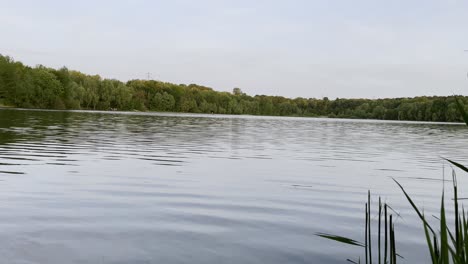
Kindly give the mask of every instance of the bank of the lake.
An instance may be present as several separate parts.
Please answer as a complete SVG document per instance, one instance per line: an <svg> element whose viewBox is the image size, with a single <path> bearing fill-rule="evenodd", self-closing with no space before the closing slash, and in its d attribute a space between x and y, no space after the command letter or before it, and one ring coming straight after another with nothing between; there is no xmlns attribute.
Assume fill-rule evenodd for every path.
<svg viewBox="0 0 468 264"><path fill-rule="evenodd" d="M321 116L342 118L450 122L458 122L462 120L456 105L454 96L425 96L410 98L364 99L294 98L288 98L280 96L260 95L251 96L246 94L239 88L233 88L231 92L216 91L209 87L193 84L176 84L153 80L132 80L125 82L113 79L105 79L97 75L89 75L65 68L54 69L43 66L30 67L19 62L15 62L12 58L0 55L0 104L22 108L55 109L115 110L128 111L134 110L145 111L247 115L320 117ZM460 101L468 106L468 97L459 96Z"/></svg>

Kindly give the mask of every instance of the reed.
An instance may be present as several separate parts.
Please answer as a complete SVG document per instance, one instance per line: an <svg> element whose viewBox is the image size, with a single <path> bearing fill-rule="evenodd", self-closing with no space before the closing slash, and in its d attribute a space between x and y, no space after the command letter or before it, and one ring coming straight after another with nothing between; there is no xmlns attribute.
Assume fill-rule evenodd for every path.
<svg viewBox="0 0 468 264"><path fill-rule="evenodd" d="M436 233L436 227L431 226L426 219L424 213L419 208L405 189L397 180L393 179L400 189L420 219L423 226L425 238L430 258L433 264L468 264L468 214L462 206L461 209L459 201L467 198L459 198L458 193L458 184L455 169L452 169L452 177L454 197L453 199L454 207L454 230L450 230L447 221L447 217L445 207L445 193L443 187L439 217L439 227ZM380 196L379 198L378 219L378 242L377 247L378 263L391 264L396 264L398 258L402 258L397 254L396 245L396 240L394 222L392 214L388 214L387 208L391 208L386 203L382 205ZM369 190L365 214L365 242L364 244L345 237L319 233L318 236L344 243L365 248L365 264L373 263L372 254L371 213L370 192ZM463 105L456 99L457 106L466 124L468 125L468 116ZM468 174L468 168L461 164L452 160L446 159L450 164ZM381 242L381 222L382 216L384 219L384 243L383 248ZM347 259L352 263L360 263L360 257L358 262Z"/></svg>
<svg viewBox="0 0 468 264"><path fill-rule="evenodd" d="M379 198L377 224L377 234L372 234L371 194L369 190L367 202L365 205L364 243L358 241L347 237L323 233L318 233L315 235L342 243L363 248L364 250L364 260L366 264L379 263L386 263L395 264L400 257L397 253L395 239L395 231L393 218L393 214L389 213L389 206L385 203L382 204L380 196ZM347 259L348 262L357 264L362 262L359 257L358 260ZM372 243L374 237L377 242L377 248L373 247ZM382 236L382 228L384 232Z"/></svg>
<svg viewBox="0 0 468 264"><path fill-rule="evenodd" d="M435 264L468 264L468 216L464 208L461 208L459 201L464 198L458 198L458 191L457 176L453 169L452 177L454 197L453 201L454 205L454 230L449 229L445 207L445 194L443 189L442 194L439 217L439 226L438 230L427 221L424 214L415 203L411 197L400 183L394 179L395 183L397 184L420 219L424 229L425 238L431 261ZM322 233L317 233L318 236L347 244L364 248L364 259L366 264L378 263L381 264L396 264L399 258L403 258L397 253L395 227L393 214L389 213L390 206L386 203L382 204L380 196L379 199L377 229L376 237L377 241L377 247L372 247L372 240L373 236L372 232L371 197L370 192L368 192L368 199L365 206L364 243L345 237ZM353 263L360 263L360 260L356 261L348 259L347 261ZM377 259L374 259L373 253L376 253ZM382 218L383 220L383 235L382 232Z"/></svg>
<svg viewBox="0 0 468 264"><path fill-rule="evenodd" d="M452 263L457 264L468 263L468 227L467 216L464 208L460 208L458 193L457 175L453 169L452 174L454 197L453 201L454 205L454 230L450 230L446 220L447 218L445 209L444 190L442 194L439 220L440 226L438 232L434 232L434 228L427 222L425 216L412 200L405 190L402 185L395 181L401 189L417 214L420 218L423 225L425 234L427 247L429 252L432 263L438 263L447 264Z"/></svg>

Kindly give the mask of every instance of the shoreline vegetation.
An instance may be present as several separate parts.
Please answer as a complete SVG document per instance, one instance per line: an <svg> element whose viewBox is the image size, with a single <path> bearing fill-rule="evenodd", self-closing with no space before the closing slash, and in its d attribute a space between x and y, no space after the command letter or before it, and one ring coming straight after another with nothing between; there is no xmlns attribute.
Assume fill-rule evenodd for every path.
<svg viewBox="0 0 468 264"><path fill-rule="evenodd" d="M153 80L132 80L125 82L113 79L104 79L97 75L89 75L65 68L55 69L39 65L35 67L28 66L0 54L0 108L12 108L10 107L38 109L73 110L100 110L172 112L218 114L311 117L346 118L388 120L417 121L452 122L462 122L463 118L458 110L455 98L457 97L463 105L468 105L468 97L458 96L426 96L410 98L368 99L343 99L339 98L332 100L325 97L321 99L311 98L288 98L279 96L256 95L252 96L246 94L239 88L233 88L232 93L216 91L211 88L194 84L175 84Z"/></svg>

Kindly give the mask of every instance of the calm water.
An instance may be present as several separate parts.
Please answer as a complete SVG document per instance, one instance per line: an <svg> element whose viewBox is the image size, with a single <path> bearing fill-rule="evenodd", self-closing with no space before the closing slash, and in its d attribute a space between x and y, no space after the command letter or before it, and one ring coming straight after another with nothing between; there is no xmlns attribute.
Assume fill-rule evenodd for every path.
<svg viewBox="0 0 468 264"><path fill-rule="evenodd" d="M452 158L465 163L468 152L468 131L464 126L451 124L408 123L323 119L146 114L0 110L0 263L9 263L238 263L345 263L346 258L357 258L362 250L337 244L314 236L317 231L342 234L362 241L364 208L367 190L371 189L376 196L380 195L402 214L396 225L399 253L405 257L404 263L424 263L427 253L419 221L390 177L398 178L428 214L436 211L439 204L443 173L450 175L449 167L440 157ZM461 185L468 182L460 173Z"/></svg>

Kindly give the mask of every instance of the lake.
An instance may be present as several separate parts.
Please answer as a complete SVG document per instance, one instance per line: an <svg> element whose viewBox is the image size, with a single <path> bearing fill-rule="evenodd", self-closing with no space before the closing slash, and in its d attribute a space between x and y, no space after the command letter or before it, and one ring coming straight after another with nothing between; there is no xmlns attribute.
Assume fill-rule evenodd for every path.
<svg viewBox="0 0 468 264"><path fill-rule="evenodd" d="M358 259L363 250L317 237L316 232L336 233L364 241L364 206L369 188L373 194L374 209L379 195L401 214L396 223L397 250L405 259L401 263L425 263L427 252L421 224L391 177L401 182L427 214L438 214L444 174L449 181L452 169L441 157L449 158L465 163L468 152L468 132L465 126L453 124L302 118L73 111L38 111L9 109L0 111L0 254L5 263L169 263L347 263L346 258ZM467 177L459 171L459 183L466 198ZM447 208L451 210L450 182L447 180Z"/></svg>

